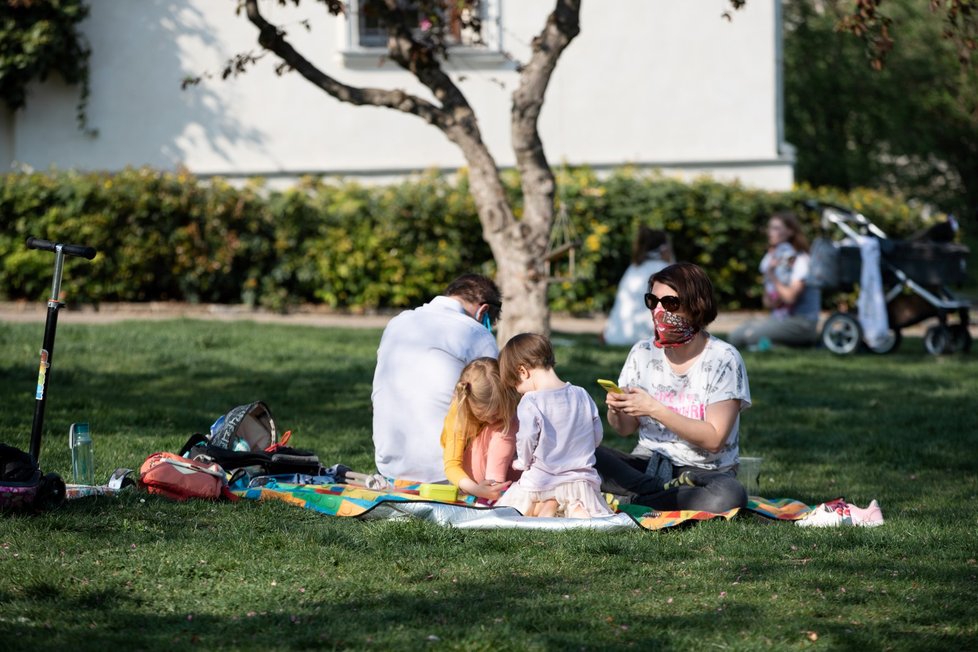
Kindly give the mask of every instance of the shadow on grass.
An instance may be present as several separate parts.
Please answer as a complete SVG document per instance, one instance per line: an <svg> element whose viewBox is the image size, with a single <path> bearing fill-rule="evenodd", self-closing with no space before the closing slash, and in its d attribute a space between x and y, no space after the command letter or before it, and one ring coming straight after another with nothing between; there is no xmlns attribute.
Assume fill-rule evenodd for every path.
<svg viewBox="0 0 978 652"><path fill-rule="evenodd" d="M710 612L673 618L650 618L643 608L618 607L606 618L582 621L579 600L586 599L586 588L540 574L522 575L517 583L501 584L485 581L458 582L447 587L441 582L384 592L368 586L353 594L343 590L334 598L237 601L240 611L221 614L201 613L191 604L173 604L165 612L147 613L139 609L127 592L79 587L68 595L45 586L26 586L20 598L31 600L39 617L4 624L9 639L50 649L75 647L82 640L84 649L103 649L123 645L130 649L170 649L193 645L203 649L338 649L377 646L383 649L418 649L433 645L467 649L505 649L518 639L523 649L578 649L582 648L601 649L638 646L653 650L676 641L676 633L715 627L716 615ZM68 614L56 627L47 628L42 614ZM754 615L749 607L732 607L734 618L748 620ZM4 602L16 596L3 595Z"/></svg>
<svg viewBox="0 0 978 652"><path fill-rule="evenodd" d="M762 455L776 495L819 500L852 493L882 497L888 525L878 530L807 531L782 523L760 528L749 518L663 533L469 533L422 523L365 523L324 517L283 504L178 504L139 495L73 502L50 514L1 520L0 634L20 648L171 649L196 645L202 649L460 648L489 649L780 647L807 645L806 629L834 648L974 648L973 521L978 434L971 427L976 381L970 362L915 355L840 358L812 351L745 355L755 405L741 417L749 451ZM181 321L66 329L53 375L42 466L68 468L64 433L71 421L90 420L95 434L98 464L135 466L154 450L171 450L235 405L258 399L268 402L281 429L295 429L297 445L315 450L326 461L366 467L372 459L369 396L379 332ZM0 363L0 439L25 447L30 423L40 329L8 328L0 336L8 355ZM595 377L617 377L628 349L596 347L593 336L568 335L557 348L558 374L604 399ZM608 433L607 442L626 450L634 442Z"/></svg>
<svg viewBox="0 0 978 652"><path fill-rule="evenodd" d="M235 323L223 324L179 320L154 324L138 323L103 326L76 326L66 330L52 376L43 456L57 469L67 468L67 453L63 438L71 421L92 421L101 462L133 467L155 450L173 450L235 405L261 399L269 404L281 430L296 430L295 445L313 449L329 461L366 465L372 456L370 391L379 332ZM973 377L966 359L935 359L925 354L836 357L822 350L745 354L754 405L741 417L744 450L764 456L769 477L780 476L776 494L817 501L868 489L861 477L905 499L913 491L911 475L975 473L978 430L969 427L974 384L962 383L962 371ZM35 328L9 328L3 339L22 354L0 362L0 433L6 441L26 448L34 402L31 393L37 373L30 342L36 338ZM628 347L599 347L593 335L556 334L558 371L564 379L588 389L600 407L605 393L593 381L598 377L616 377L628 352ZM825 482L819 487L796 483L792 469L801 465L817 469ZM628 450L635 440L619 437L606 427L606 444Z"/></svg>
<svg viewBox="0 0 978 652"><path fill-rule="evenodd" d="M42 585L26 587L20 596L2 595L0 600L28 599L35 605L37 616L3 623L8 640L45 649L67 648L100 649L124 645L129 649L178 649L194 645L200 649L344 649L374 646L387 649L419 649L433 646L460 649L494 649L511 647L518 639L521 649L672 649L711 641L733 647L752 640L777 646L803 643L810 629L834 649L877 649L883 642L906 649L926 649L937 645L946 649L969 649L975 637L960 631L946 631L923 613L897 626L884 619L865 623L850 615L840 615L838 602L811 607L805 615L789 623L754 600L730 600L683 609L679 614L641 600L619 601L596 610L588 601L587 586L544 575L523 573L515 582L466 581L448 585L436 582L384 591L366 585L359 591L340 590L335 597L234 599L236 607L220 614L201 613L193 603L171 604L147 614L127 590L78 587L69 595ZM199 585L200 590L234 590L219 583ZM44 614L65 614L55 627L48 624ZM849 606L859 608L859 598L854 595Z"/></svg>
<svg viewBox="0 0 978 652"><path fill-rule="evenodd" d="M63 437L72 421L90 421L99 456L96 464L103 462L132 467L153 451L178 449L192 433L205 431L214 420L234 406L261 399L270 405L280 431L295 430L294 446L326 450L330 457L353 454L362 458L370 447L370 388L378 333L313 329L278 329L239 324L225 325L175 322L160 324L154 330L145 325L77 328L62 342L50 378L42 455L45 465L63 469L67 459ZM26 449L35 405L33 394L37 371L36 367L23 352L19 359L0 361L0 439Z"/></svg>

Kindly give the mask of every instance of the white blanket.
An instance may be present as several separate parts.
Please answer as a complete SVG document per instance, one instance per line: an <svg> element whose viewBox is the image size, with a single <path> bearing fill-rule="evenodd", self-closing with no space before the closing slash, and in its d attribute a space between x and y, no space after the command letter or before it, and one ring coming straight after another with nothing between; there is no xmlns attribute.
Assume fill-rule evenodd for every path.
<svg viewBox="0 0 978 652"><path fill-rule="evenodd" d="M380 503L357 518L364 520L382 520L411 517L463 529L518 529L551 530L587 529L604 530L620 530L640 528L639 524L627 514L619 513L611 516L586 519L562 518L524 517L514 508L476 509L446 504L410 501L400 502L389 501Z"/></svg>
<svg viewBox="0 0 978 652"><path fill-rule="evenodd" d="M857 305L859 319L863 332L863 338L868 346L875 347L883 343L887 337L889 329L886 305L882 284L880 249L880 242L876 237L861 236L858 241L861 257L860 289Z"/></svg>

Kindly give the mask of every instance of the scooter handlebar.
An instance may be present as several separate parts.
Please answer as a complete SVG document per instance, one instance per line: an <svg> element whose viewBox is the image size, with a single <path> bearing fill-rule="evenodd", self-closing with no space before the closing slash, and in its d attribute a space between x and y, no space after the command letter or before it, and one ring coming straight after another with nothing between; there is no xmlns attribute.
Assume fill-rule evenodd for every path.
<svg viewBox="0 0 978 652"><path fill-rule="evenodd" d="M67 255L85 258L91 260L96 256L97 251L94 247L72 244L54 243L49 241L33 237L29 237L25 245L30 249L35 249L56 252L59 245L60 244L63 253Z"/></svg>

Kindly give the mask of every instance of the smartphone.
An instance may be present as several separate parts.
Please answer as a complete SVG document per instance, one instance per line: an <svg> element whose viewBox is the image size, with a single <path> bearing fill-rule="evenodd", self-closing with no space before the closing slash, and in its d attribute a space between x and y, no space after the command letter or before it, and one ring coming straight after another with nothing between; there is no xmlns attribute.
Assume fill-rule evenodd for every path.
<svg viewBox="0 0 978 652"><path fill-rule="evenodd" d="M608 392L623 393L616 383L610 380L602 379L597 379L597 383L602 387Z"/></svg>

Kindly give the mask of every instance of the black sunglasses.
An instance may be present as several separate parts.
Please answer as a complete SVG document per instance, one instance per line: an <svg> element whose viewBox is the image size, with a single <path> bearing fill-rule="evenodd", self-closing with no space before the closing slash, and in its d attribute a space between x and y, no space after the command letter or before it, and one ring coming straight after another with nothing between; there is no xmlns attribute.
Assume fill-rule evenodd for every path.
<svg viewBox="0 0 978 652"><path fill-rule="evenodd" d="M657 304L661 303L663 307L666 311L673 312L677 311L681 305L681 299L677 296L672 296L658 297L655 295L647 292L644 296L646 305L650 310L654 310Z"/></svg>

